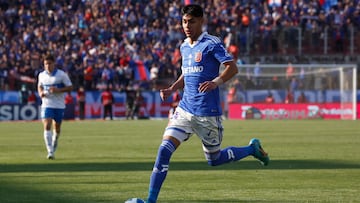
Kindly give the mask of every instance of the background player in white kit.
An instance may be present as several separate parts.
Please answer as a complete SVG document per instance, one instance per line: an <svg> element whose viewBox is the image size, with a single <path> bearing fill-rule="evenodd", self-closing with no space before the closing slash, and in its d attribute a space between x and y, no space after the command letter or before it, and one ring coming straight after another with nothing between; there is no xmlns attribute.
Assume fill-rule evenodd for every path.
<svg viewBox="0 0 360 203"><path fill-rule="evenodd" d="M166 177L169 167L170 159L173 153L179 146L183 142L190 138L192 134L196 134L202 142L203 150L206 158L210 166L215 166L239 160L251 155L257 159L264 165L268 165L269 161L268 155L262 148L258 139L251 139L248 146L237 147L233 146L221 149L223 135L222 118L221 120L222 111L218 86L227 81L237 74L238 70L232 56L227 52L219 38L202 31L203 21L204 23L203 10L199 5L190 4L182 8L182 24L184 32L187 37L180 48L182 59L181 75L169 88L160 90L160 96L164 101L175 91L183 88L184 92L179 104L169 122L163 135L163 139L158 152L150 180L148 197L146 203L156 203L162 185ZM225 67L224 71L219 75L219 68L222 63Z"/></svg>
<svg viewBox="0 0 360 203"><path fill-rule="evenodd" d="M41 72L38 77L38 93L42 100L41 111L41 116L43 124L45 144L48 152L47 159L53 159L55 158L54 154L57 148L58 140L60 135L62 119L63 119L65 106L64 97L64 93L71 91L73 87L72 83L67 74L63 71L59 69L55 68L55 59L53 55L47 54L44 59L44 71Z"/></svg>

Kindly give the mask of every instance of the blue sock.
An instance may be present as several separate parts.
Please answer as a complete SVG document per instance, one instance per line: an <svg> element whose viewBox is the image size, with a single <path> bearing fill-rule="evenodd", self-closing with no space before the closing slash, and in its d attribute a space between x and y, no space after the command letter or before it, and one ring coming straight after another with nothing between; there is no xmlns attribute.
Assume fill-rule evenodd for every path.
<svg viewBox="0 0 360 203"><path fill-rule="evenodd" d="M215 166L220 165L234 161L237 161L246 157L253 154L254 152L254 148L251 146L246 146L244 147L228 147L220 151L220 156L215 160L208 159L208 164L212 166Z"/></svg>
<svg viewBox="0 0 360 203"><path fill-rule="evenodd" d="M152 173L151 178L150 176L149 192L147 202L150 203L154 203L156 202L162 185L166 177L169 165L169 162L172 154L175 150L176 149L174 143L170 140L163 140L158 150L157 158L156 159Z"/></svg>

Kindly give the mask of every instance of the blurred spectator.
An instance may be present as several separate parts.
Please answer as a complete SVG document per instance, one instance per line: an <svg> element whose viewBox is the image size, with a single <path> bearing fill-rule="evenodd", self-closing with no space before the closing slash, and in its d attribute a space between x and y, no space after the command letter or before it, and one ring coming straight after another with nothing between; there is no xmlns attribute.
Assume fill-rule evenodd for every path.
<svg viewBox="0 0 360 203"><path fill-rule="evenodd" d="M113 63L108 64L104 62L100 62L99 67L100 72L101 76L100 86L104 86L107 87L114 88L114 74ZM99 89L104 89L102 88L96 88Z"/></svg>
<svg viewBox="0 0 360 203"><path fill-rule="evenodd" d="M141 89L139 88L136 92L135 98L133 106L133 109L131 111L131 116L130 114L131 119L136 119L140 117L140 113L141 107L142 107L144 103L144 99L141 93Z"/></svg>
<svg viewBox="0 0 360 203"><path fill-rule="evenodd" d="M267 97L265 99L265 103L270 104L275 103L275 101L271 92L269 90Z"/></svg>
<svg viewBox="0 0 360 203"><path fill-rule="evenodd" d="M38 97L36 96L35 91L31 90L29 90L29 94L28 98L27 103L32 105L33 104L38 104Z"/></svg>
<svg viewBox="0 0 360 203"><path fill-rule="evenodd" d="M237 87L234 85L230 86L230 87L228 91L227 98L228 103L235 103L240 102L240 99L237 92Z"/></svg>
<svg viewBox="0 0 360 203"><path fill-rule="evenodd" d="M1 61L4 63L0 64L0 90L7 90L8 88L8 83L9 85L8 78L8 72L9 66L8 68L6 63L7 62L5 62L1 60L0 59L0 63Z"/></svg>
<svg viewBox="0 0 360 203"><path fill-rule="evenodd" d="M277 76L273 76L271 82L269 89L280 89L281 85L279 80Z"/></svg>
<svg viewBox="0 0 360 203"><path fill-rule="evenodd" d="M254 84L256 89L261 89L262 87L262 80L261 75L262 77L262 71L260 66L260 62L256 62L255 67L253 71L254 71L253 78Z"/></svg>
<svg viewBox="0 0 360 203"><path fill-rule="evenodd" d="M285 101L284 102L285 104L289 104L294 103L294 96L292 92L288 90L286 93Z"/></svg>
<svg viewBox="0 0 360 203"><path fill-rule="evenodd" d="M335 42L335 46L334 48L336 52L338 52L342 53L344 50L343 46L344 42L343 43L344 34L342 30L339 27L334 30L334 32L333 37Z"/></svg>
<svg viewBox="0 0 360 203"><path fill-rule="evenodd" d="M156 63L154 63L151 68L150 71L150 79L152 83L152 89L156 89L156 82L158 78L159 68Z"/></svg>
<svg viewBox="0 0 360 203"><path fill-rule="evenodd" d="M19 103L22 104L27 104L28 102L29 92L26 86L27 85L23 85L22 84L21 89L19 92Z"/></svg>
<svg viewBox="0 0 360 203"><path fill-rule="evenodd" d="M297 103L307 103L307 99L304 92L301 92L301 93L297 99Z"/></svg>
<svg viewBox="0 0 360 203"><path fill-rule="evenodd" d="M114 102L114 98L112 93L109 87L107 87L101 94L101 100L103 107L103 120L105 120L109 115L111 121L112 119L113 121L113 115L112 106Z"/></svg>
<svg viewBox="0 0 360 203"><path fill-rule="evenodd" d="M299 86L298 79L296 77L292 77L290 81L289 88L290 91L293 92L297 90Z"/></svg>
<svg viewBox="0 0 360 203"><path fill-rule="evenodd" d="M126 119L133 119L133 111L135 103L136 96L136 92L132 86L129 86L124 90L126 94Z"/></svg>
<svg viewBox="0 0 360 203"><path fill-rule="evenodd" d="M86 99L86 93L84 87L80 86L77 92L77 94L76 98L78 106L79 112L79 119L82 120L85 118L85 113L86 115L85 111Z"/></svg>
<svg viewBox="0 0 360 203"><path fill-rule="evenodd" d="M289 62L286 70L286 78L289 82L290 83L293 78L294 72L294 67L293 67L291 62Z"/></svg>
<svg viewBox="0 0 360 203"><path fill-rule="evenodd" d="M124 57L120 59L119 66L117 67L117 71L118 83L119 89L126 89L130 83L133 77L133 72L131 68L129 66L129 59L126 57Z"/></svg>
<svg viewBox="0 0 360 203"><path fill-rule="evenodd" d="M72 95L71 96L71 92L67 92L66 96L65 97L65 105L72 104L74 104L74 99Z"/></svg>
<svg viewBox="0 0 360 203"><path fill-rule="evenodd" d="M74 119L75 117L75 105L73 95L72 97L71 92L67 92L64 99L65 100L65 104L64 119L68 120L70 119Z"/></svg>
<svg viewBox="0 0 360 203"><path fill-rule="evenodd" d="M86 90L93 90L93 84L94 74L94 70L92 66L91 65L87 67L86 68L84 71L84 85Z"/></svg>

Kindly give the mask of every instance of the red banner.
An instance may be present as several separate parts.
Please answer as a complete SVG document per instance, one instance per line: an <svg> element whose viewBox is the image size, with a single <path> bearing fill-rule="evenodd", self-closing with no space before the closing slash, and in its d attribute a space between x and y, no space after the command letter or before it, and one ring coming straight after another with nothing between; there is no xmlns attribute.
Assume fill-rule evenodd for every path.
<svg viewBox="0 0 360 203"><path fill-rule="evenodd" d="M267 119L271 120L282 119L338 119L342 118L351 119L353 112L352 105L342 105L342 107L340 103L322 103L300 104L245 104L236 103L232 104L229 104L229 119Z"/></svg>
<svg viewBox="0 0 360 203"><path fill-rule="evenodd" d="M146 81L150 79L150 74L148 69L144 64L142 61L136 61L133 63L131 63L134 69L134 74L135 80L137 80Z"/></svg>

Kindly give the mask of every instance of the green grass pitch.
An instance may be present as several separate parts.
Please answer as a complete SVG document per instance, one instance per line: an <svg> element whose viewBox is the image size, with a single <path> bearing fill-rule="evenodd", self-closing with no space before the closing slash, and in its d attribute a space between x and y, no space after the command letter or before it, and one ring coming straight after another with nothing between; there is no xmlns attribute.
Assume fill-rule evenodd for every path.
<svg viewBox="0 0 360 203"><path fill-rule="evenodd" d="M360 202L360 121L323 120L241 121L225 120L223 147L230 145L247 145L251 138L256 137L261 140L264 148L271 156L270 166L264 167L252 157L248 157L238 162L216 167L207 166L199 139L195 136L180 146L173 156L168 175L159 197L159 203L174 203L285 202ZM131 197L146 198L151 171L167 120L147 120L129 121L125 120L109 121L94 120L90 121L64 121L62 128L62 134L55 160L47 160L45 147L43 141L42 125L40 121L30 122L0 122L0 203L7 203L114 203L120 203Z"/></svg>

